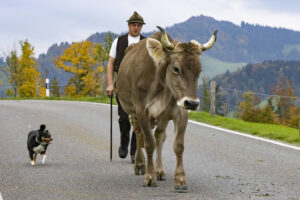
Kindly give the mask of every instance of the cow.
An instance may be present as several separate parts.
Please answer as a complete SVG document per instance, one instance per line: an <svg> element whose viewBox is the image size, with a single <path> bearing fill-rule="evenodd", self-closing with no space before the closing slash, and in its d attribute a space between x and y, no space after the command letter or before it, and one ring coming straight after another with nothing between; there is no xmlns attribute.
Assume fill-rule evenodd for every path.
<svg viewBox="0 0 300 200"><path fill-rule="evenodd" d="M137 140L137 150L135 156L134 170L136 175L144 175L144 187L152 187L157 186L157 180L165 180L165 171L162 162L162 152L163 144L166 138L166 128L170 120L174 121L175 138L173 146L177 161L174 178L174 191L183 192L187 191L187 183L183 163L184 139L185 132L188 120L188 110L196 110L199 105L200 101L197 95L198 80L201 70L200 56L202 52L211 48L216 41L217 29L206 44L202 45L194 40L187 42L179 42L172 39L163 28L156 26L161 31L155 33L150 37L130 46L126 49L125 56L120 66L116 83L116 92L123 108L129 114L130 122L136 134ZM145 160L142 148L145 148L147 156L147 165L145 165ZM153 153L155 149L157 157L155 167L153 161ZM154 136L151 133L155 127Z"/></svg>

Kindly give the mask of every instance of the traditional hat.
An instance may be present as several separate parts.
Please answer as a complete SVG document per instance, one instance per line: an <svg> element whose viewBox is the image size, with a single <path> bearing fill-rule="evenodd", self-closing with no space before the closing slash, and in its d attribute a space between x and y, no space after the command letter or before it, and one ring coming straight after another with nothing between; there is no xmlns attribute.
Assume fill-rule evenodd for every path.
<svg viewBox="0 0 300 200"><path fill-rule="evenodd" d="M145 24L143 18L144 17L141 17L135 10L133 14L127 21L129 23L138 23Z"/></svg>

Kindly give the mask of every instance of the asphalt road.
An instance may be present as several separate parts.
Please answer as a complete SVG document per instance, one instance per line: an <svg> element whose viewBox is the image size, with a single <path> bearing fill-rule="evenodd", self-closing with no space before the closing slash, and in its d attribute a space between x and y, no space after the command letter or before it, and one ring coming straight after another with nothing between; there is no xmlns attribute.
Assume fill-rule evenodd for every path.
<svg viewBox="0 0 300 200"><path fill-rule="evenodd" d="M76 102L46 101L0 101L0 199L9 200L64 200L75 199L94 200L118 199L122 200L137 199L167 199L173 200L186 199L225 200L257 199L300 200L300 151L298 150L240 136L190 123L188 125L185 141L184 163L188 184L188 193L175 193L173 189L173 178L175 167L175 156L172 149L173 135L172 123L169 124L166 141L163 153L163 160L167 174L167 181L158 182L158 187L152 188L143 187L143 176L135 176L129 157L124 160L119 158L117 154L119 139L116 108L114 110L113 162L109 161L109 106L100 104ZM45 123L52 135L54 140L48 149L46 165L41 165L41 156L38 157L36 166L30 166L26 144L27 135L30 130L38 129L41 123Z"/></svg>

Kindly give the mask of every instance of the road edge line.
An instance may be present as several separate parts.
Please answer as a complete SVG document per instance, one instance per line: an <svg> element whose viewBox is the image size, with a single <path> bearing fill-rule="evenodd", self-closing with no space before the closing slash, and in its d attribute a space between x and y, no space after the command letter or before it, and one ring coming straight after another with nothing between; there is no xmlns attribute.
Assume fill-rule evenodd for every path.
<svg viewBox="0 0 300 200"><path fill-rule="evenodd" d="M211 125L199 122L192 120L188 120L189 123L195 124L197 125L206 127L214 129L225 132L245 137L250 138L257 140L266 142L289 148L300 151L300 147L295 146L284 143L277 141L269 139L256 136L240 132L227 129Z"/></svg>

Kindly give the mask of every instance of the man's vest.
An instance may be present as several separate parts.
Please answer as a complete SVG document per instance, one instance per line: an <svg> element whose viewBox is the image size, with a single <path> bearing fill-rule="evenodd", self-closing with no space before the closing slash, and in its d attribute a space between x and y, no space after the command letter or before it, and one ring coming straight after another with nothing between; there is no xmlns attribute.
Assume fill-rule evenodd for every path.
<svg viewBox="0 0 300 200"><path fill-rule="evenodd" d="M114 71L117 72L118 72L122 59L123 60L126 48L128 47L128 34L124 34L126 35L123 35L119 37L118 38L116 50L116 58L114 64ZM140 40L144 39L145 37L141 35L140 36Z"/></svg>

